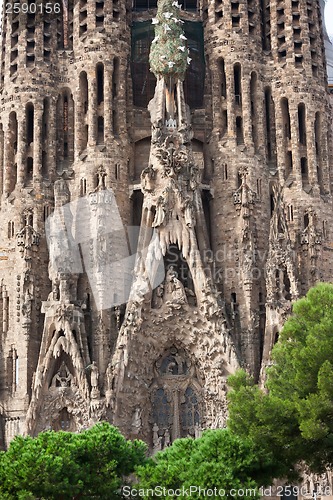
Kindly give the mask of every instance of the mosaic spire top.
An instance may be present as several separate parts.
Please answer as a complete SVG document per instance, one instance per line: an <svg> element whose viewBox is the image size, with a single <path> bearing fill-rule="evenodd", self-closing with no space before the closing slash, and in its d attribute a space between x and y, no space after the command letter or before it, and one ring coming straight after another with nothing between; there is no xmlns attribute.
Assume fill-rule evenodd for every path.
<svg viewBox="0 0 333 500"><path fill-rule="evenodd" d="M169 0L158 0L157 16L151 21L155 26L155 37L152 43L149 58L151 71L155 74L156 78L163 77L172 77L184 80L185 75L187 68L190 63L189 52L186 43L186 37L183 28L184 21L180 19L180 12L181 6L177 1Z"/></svg>

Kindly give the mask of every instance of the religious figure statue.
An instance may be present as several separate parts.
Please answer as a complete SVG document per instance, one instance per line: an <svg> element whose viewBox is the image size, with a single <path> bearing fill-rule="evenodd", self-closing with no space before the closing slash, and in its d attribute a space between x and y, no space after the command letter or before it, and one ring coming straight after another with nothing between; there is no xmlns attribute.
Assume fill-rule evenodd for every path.
<svg viewBox="0 0 333 500"><path fill-rule="evenodd" d="M166 299L172 303L179 304L183 304L187 303L187 299L185 289L183 285L179 279L178 280L178 275L174 267L175 266L170 266L167 272L166 277L165 283L166 295Z"/></svg>
<svg viewBox="0 0 333 500"><path fill-rule="evenodd" d="M194 433L195 439L200 438L202 435L202 430L198 422L196 422L194 428Z"/></svg>
<svg viewBox="0 0 333 500"><path fill-rule="evenodd" d="M109 363L108 363L106 371L106 387L108 391L109 391L113 390L114 372L114 367L111 362Z"/></svg>
<svg viewBox="0 0 333 500"><path fill-rule="evenodd" d="M162 448L162 436L159 436L159 428L157 424L155 423L153 427L153 452L154 454L161 450Z"/></svg>
<svg viewBox="0 0 333 500"><path fill-rule="evenodd" d="M24 317L25 315L25 319L27 322L31 322L32 306L33 297L28 288L25 293L24 301L22 307L22 313Z"/></svg>
<svg viewBox="0 0 333 500"><path fill-rule="evenodd" d="M164 197L160 196L157 202L156 209L155 217L153 222L152 225L153 227L157 227L162 225L164 221L166 213L165 212L165 202Z"/></svg>
<svg viewBox="0 0 333 500"><path fill-rule="evenodd" d="M164 436L164 448L169 447L171 443L171 439L169 430L168 427L165 431Z"/></svg>
<svg viewBox="0 0 333 500"><path fill-rule="evenodd" d="M73 381L73 377L72 375L65 364L64 360L61 364L60 368L57 373L53 376L51 387L57 387L64 388L69 387L71 386Z"/></svg>
<svg viewBox="0 0 333 500"><path fill-rule="evenodd" d="M91 378L91 383L92 389L98 388L99 374L99 372L96 361L93 361L91 365L90 364Z"/></svg>
<svg viewBox="0 0 333 500"><path fill-rule="evenodd" d="M132 420L132 430L133 434L139 434L140 431L142 426L142 421L141 417L142 413L142 409L138 408L136 408L133 415Z"/></svg>

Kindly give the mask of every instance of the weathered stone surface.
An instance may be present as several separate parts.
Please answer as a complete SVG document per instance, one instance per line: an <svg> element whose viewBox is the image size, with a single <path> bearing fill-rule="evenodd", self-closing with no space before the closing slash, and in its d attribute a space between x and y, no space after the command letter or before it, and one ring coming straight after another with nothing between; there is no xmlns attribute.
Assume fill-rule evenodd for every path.
<svg viewBox="0 0 333 500"><path fill-rule="evenodd" d="M0 387L3 446L7 446L16 433L36 433L45 428L80 430L103 418L118 425L127 436L144 438L155 452L182 435L199 436L203 428L226 425L226 377L241 365L262 380L274 344L293 301L317 281L332 280L332 187L331 114L327 90L319 2L276 0L237 2L199 2L198 10L189 2L185 11L173 4L171 13L182 27L178 33L188 68L184 79L185 58L181 71L156 71L157 82L149 71L149 47L154 35L151 20L157 17L156 7L142 10L135 2L133 8L119 0L96 2L82 0L61 4L61 13L4 14L1 68L0 173L1 212L0 246ZM121 281L131 284L128 300L115 296ZM128 255L139 251L132 275L124 263ZM49 248L44 222L54 212L58 221L49 227ZM158 273L158 262L165 267L165 276L153 287L152 280ZM120 218L110 220L115 206ZM167 1L159 16L169 13ZM141 226L135 232L127 231L128 226Z"/></svg>

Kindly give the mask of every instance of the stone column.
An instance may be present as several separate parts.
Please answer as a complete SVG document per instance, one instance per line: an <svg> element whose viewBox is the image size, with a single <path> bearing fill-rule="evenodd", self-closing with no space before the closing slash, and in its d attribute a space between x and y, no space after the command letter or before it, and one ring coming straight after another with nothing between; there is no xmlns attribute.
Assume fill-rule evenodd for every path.
<svg viewBox="0 0 333 500"><path fill-rule="evenodd" d="M258 143L258 150L265 158L267 157L266 148L264 142L261 138L265 138L266 134L265 125L265 117L266 113L265 106L265 95L263 87L263 83L258 76L257 81L257 89L256 102L259 109L254 109L254 119L256 120ZM273 120L276 117L272 117Z"/></svg>
<svg viewBox="0 0 333 500"><path fill-rule="evenodd" d="M307 105L306 110L306 118L305 122L306 126L306 136L308 168L309 176L309 182L311 186L318 188L317 165L316 151L315 138L315 114L311 115L309 112L309 108Z"/></svg>
<svg viewBox="0 0 333 500"><path fill-rule="evenodd" d="M227 97L227 104L228 126L228 139L231 140L236 141L236 135L235 100L234 77L233 69L233 65L225 61L225 66L226 80L228 92Z"/></svg>
<svg viewBox="0 0 333 500"><path fill-rule="evenodd" d="M91 70L88 75L88 121L89 125L88 134L88 147L96 147L97 117L97 105L96 84L95 67L92 72Z"/></svg>
<svg viewBox="0 0 333 500"><path fill-rule="evenodd" d="M43 107L41 103L35 103L34 112L34 132L33 155L33 178L34 182L41 183L41 176L42 154L42 127Z"/></svg>
<svg viewBox="0 0 333 500"><path fill-rule="evenodd" d="M329 128L330 124L327 119L327 114L325 109L322 114L322 125L320 141L321 142L322 172L322 181L325 191L330 192L330 177L329 173L330 171L329 156L328 133Z"/></svg>
<svg viewBox="0 0 333 500"><path fill-rule="evenodd" d="M111 61L106 61L104 68L104 142L107 146L110 142L112 134L112 76L113 70Z"/></svg>
<svg viewBox="0 0 333 500"><path fill-rule="evenodd" d="M250 82L249 78L241 78L242 100L242 112L243 126L244 142L247 147L253 147L252 129L251 110ZM244 70L244 64L242 67L242 73Z"/></svg>
<svg viewBox="0 0 333 500"><path fill-rule="evenodd" d="M11 167L12 169L9 147L12 140L12 136L10 128L10 124L8 118L6 120L6 127L4 133L4 169L3 174L4 182L3 180L4 186L4 193L7 198L10 193L11 181Z"/></svg>
<svg viewBox="0 0 333 500"><path fill-rule="evenodd" d="M54 175L56 170L56 123L57 115L56 117L57 112L56 99L50 97L49 106L49 112L50 114L48 118L49 120L49 124L47 138L47 145L46 143L47 151L47 162L49 171L48 173L51 179Z"/></svg>
<svg viewBox="0 0 333 500"><path fill-rule="evenodd" d="M299 188L302 188L302 184L301 163L300 159L299 138L299 130L298 115L298 111L297 106L291 105L291 99L289 103L290 108L289 109L290 116L291 136L291 145L293 165L293 170L295 181Z"/></svg>
<svg viewBox="0 0 333 500"><path fill-rule="evenodd" d="M286 153L288 138L284 137L284 132L283 119L282 112L280 104L280 96L277 96L278 103L275 107L275 117L276 139L276 143L277 163L279 175L280 182L282 182L285 177L286 163Z"/></svg>
<svg viewBox="0 0 333 500"><path fill-rule="evenodd" d="M26 170L26 158L25 151L26 143L25 139L26 121L25 113L24 109L19 111L17 117L18 122L17 141L17 180L19 187L23 187L25 182Z"/></svg>

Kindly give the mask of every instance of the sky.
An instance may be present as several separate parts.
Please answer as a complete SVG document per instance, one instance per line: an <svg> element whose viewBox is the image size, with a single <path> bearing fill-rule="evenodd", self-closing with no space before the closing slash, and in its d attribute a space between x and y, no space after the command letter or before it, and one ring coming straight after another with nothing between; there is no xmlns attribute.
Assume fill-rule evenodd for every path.
<svg viewBox="0 0 333 500"><path fill-rule="evenodd" d="M327 0L325 8L325 20L327 31L331 38L333 37L333 0Z"/></svg>

